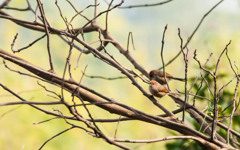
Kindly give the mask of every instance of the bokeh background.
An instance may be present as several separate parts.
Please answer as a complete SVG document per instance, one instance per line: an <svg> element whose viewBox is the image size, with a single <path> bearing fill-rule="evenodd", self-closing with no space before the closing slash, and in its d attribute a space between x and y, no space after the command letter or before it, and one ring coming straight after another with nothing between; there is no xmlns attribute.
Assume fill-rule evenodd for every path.
<svg viewBox="0 0 240 150"><path fill-rule="evenodd" d="M160 55L162 35L166 23L168 27L165 38L164 53L165 62L174 57L180 50L180 41L178 37L178 28L180 28L184 43L191 34L205 13L219 1L215 0L183 0L179 1L175 0L167 4L160 6L142 8L120 9L116 9L110 12L109 19L109 31L111 35L126 47L128 34L129 32L133 33L135 49L134 51L130 45L132 55L148 70L159 68L162 64ZM240 1L236 0L228 0L219 5L204 21L188 46L189 50L189 77L196 76L199 71L197 63L192 59L194 50L197 49L198 57L203 63L212 52L213 54L212 58L208 65L214 65L223 49L230 40L232 40L229 50L229 55L239 68L240 61L239 59L240 39ZM38 149L48 139L54 135L69 127L63 119L54 119L44 123L36 124L40 122L52 118L26 105L19 106L0 106L0 149L9 150L27 150ZM111 81L84 77L82 83L123 103L151 114L160 114L162 113L154 106L126 79ZM54 100L37 84L37 80L12 72L5 68L1 60L0 65L0 82L14 91L27 100L42 101ZM94 138L81 130L75 129L69 131L46 144L45 150L86 149L92 150L119 149L108 144L100 139ZM19 34L15 44L15 48L26 46L34 39L40 37L43 33L32 31L16 25L10 21L0 18L0 48L11 53L11 43L16 33ZM98 75L108 77L113 77L122 76L119 71L94 58L92 55L82 55L77 68L77 61L80 51L74 50L71 62L73 75L77 82L81 77L83 69L87 66L86 74L91 75ZM134 121L132 122L123 122L119 124L117 137L127 139L153 139L178 134L159 127L140 122ZM25 59L47 70L49 69L47 52L46 47L46 38L39 42L28 49L16 54L16 55ZM52 35L50 40L56 72L60 75L62 75L69 48L58 36ZM48 20L53 27L61 29L66 28L59 15L57 8L53 0L42 0ZM182 56L181 56L166 68L167 72L175 76L184 77L184 64ZM228 73L229 77L224 79L218 86L224 85L234 75L225 57L219 66L219 72ZM134 144L134 148L139 150L150 149L166 149L165 144L168 142L161 142L153 144ZM97 125L109 136L113 138L117 123L100 123ZM123 57L121 56L113 46L108 46L107 49L120 62L125 66L129 68L134 69L132 65ZM118 116L107 113L91 105L90 109L95 118L117 118ZM30 21L34 21L34 15L29 12L18 12L10 10L5 10L10 14L21 19ZM74 12L68 4L63 0L58 0L59 4L65 16L70 18ZM1 88L0 91L0 103L14 101L19 101ZM80 10L95 2L91 1L72 0L72 3ZM177 108L176 104L171 101L167 96L160 100L163 105L172 110ZM150 0L140 0L138 1L126 1L123 6L138 4L155 3L159 1ZM25 0L19 0L10 2L11 7L25 8L26 4ZM98 39L98 33L85 34L86 41L92 42ZM74 27L81 27L87 21L79 16L73 23ZM177 89L184 90L184 83L174 82L169 84L173 90ZM61 106L42 107L50 111L59 110L67 114L67 110ZM40 81L40 83L60 94L61 89ZM99 11L105 10L108 6L104 1L100 1ZM93 14L93 7L84 12L84 15L91 17ZM17 70L26 71L8 62L7 63L10 67ZM100 24L104 25L105 15L98 19ZM71 96L65 92L65 97L71 101ZM200 109L204 108L204 105L199 105L200 101L196 106ZM86 115L83 109L79 108L79 111ZM141 83L147 89L149 85ZM30 3L35 7L36 1Z"/></svg>

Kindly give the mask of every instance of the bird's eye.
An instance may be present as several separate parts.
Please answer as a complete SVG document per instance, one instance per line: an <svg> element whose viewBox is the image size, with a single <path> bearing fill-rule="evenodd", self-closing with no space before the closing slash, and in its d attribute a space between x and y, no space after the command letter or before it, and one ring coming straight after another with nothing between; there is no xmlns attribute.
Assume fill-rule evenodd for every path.
<svg viewBox="0 0 240 150"><path fill-rule="evenodd" d="M149 77L152 78L153 76L153 72L150 72Z"/></svg>

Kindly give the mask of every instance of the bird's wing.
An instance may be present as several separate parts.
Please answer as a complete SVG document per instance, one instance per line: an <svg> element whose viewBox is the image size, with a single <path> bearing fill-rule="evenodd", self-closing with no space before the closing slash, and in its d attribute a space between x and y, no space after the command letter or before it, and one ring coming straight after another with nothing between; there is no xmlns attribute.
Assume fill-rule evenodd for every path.
<svg viewBox="0 0 240 150"><path fill-rule="evenodd" d="M169 93L169 91L165 88L164 88L160 90L159 91L167 93Z"/></svg>

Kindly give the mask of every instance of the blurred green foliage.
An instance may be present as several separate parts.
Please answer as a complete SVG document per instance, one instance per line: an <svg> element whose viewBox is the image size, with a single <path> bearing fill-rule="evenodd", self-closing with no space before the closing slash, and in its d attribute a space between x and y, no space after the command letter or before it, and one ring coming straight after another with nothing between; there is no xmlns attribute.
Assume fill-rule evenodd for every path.
<svg viewBox="0 0 240 150"><path fill-rule="evenodd" d="M194 101L198 101L200 105L205 106L203 107L207 106L207 109L205 109L205 113L209 116L213 118L214 114L214 95L213 97L214 89L214 81L212 76L207 72L203 71L201 76L200 76L193 87L192 93L196 94L202 97L205 97L211 100L211 102L208 101L207 104L205 99L191 97L190 102L194 103ZM217 97L219 97L219 102L217 106L218 108L218 120L228 126L230 118L226 119L225 115L226 116L228 116L232 113L232 103L234 96L234 88L236 87L232 87L226 86L222 92L220 92L220 88L222 88L222 86L217 86ZM191 150L195 150L195 149L199 150L203 149L196 143L191 140L182 139L167 143L166 146L167 149L175 150L179 149L182 150L186 149ZM217 85L225 80L231 81L232 76L231 78L229 74L230 73L225 72L224 73L220 73L216 75L217 81ZM240 125L239 124L239 118L237 117L233 117L233 128L237 129L235 128ZM193 119L192 124L193 128L197 130L201 130L202 129L200 125L194 120ZM222 129L218 129L217 132L224 138L226 138L226 131ZM214 66L206 66L206 67L209 71L214 72L216 67L216 66L212 65ZM194 81L196 77L190 77L189 81L191 85ZM236 86L236 78L232 82L231 86ZM238 100L237 100L236 101L237 106L239 102ZM194 105L199 109L199 105ZM237 91L237 95L239 94ZM206 103L206 105L202 104ZM234 114L238 114L238 112Z"/></svg>

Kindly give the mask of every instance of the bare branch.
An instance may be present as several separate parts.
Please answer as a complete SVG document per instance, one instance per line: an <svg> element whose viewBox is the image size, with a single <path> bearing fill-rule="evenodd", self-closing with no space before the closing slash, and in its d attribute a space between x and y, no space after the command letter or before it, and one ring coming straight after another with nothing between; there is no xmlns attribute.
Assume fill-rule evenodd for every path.
<svg viewBox="0 0 240 150"><path fill-rule="evenodd" d="M45 141L41 147L38 149L40 150L50 141L55 138L68 131L76 127L73 126L60 132L52 137Z"/></svg>
<svg viewBox="0 0 240 150"><path fill-rule="evenodd" d="M162 2L150 4L146 4L140 5L142 4L138 5L124 6L118 7L123 9L130 8L134 8L147 7L159 6L170 2L174 0L167 0Z"/></svg>
<svg viewBox="0 0 240 150"><path fill-rule="evenodd" d="M37 0L38 5L41 15L43 19L44 26L47 37L47 48L49 59L50 66L50 70L54 72L53 64L52 61L52 57L50 49L50 38L48 26L50 26L48 22L47 21L43 7L43 5L40 0Z"/></svg>
<svg viewBox="0 0 240 150"><path fill-rule="evenodd" d="M188 101L189 97L187 93L188 93L187 91L188 77L187 72L188 74L188 54L189 50L186 46L187 51L185 52L184 52L182 44L183 44L183 40L181 36L180 29L179 27L178 30L178 35L180 39L181 42L180 47L181 51L183 55L183 57L185 64L185 97L183 113L182 121L184 122L185 118L185 111L186 103L188 103Z"/></svg>
<svg viewBox="0 0 240 150"><path fill-rule="evenodd" d="M3 4L0 4L0 9L1 9L7 6L11 0L5 0L5 1L1 3Z"/></svg>
<svg viewBox="0 0 240 150"><path fill-rule="evenodd" d="M11 49L13 53L16 53L21 51L30 47L34 44L42 39L47 35L45 34L42 36L38 38L29 44L29 45L19 49L15 50L13 48L18 35L18 32L15 36L13 41L11 45Z"/></svg>
<svg viewBox="0 0 240 150"><path fill-rule="evenodd" d="M163 68L164 79L167 85L168 90L170 91L170 89L167 81L166 78L165 65L163 55L164 41L165 35L167 28L167 24L164 29L163 36L162 35L162 40L161 53L160 52L161 56L161 57Z"/></svg>
<svg viewBox="0 0 240 150"><path fill-rule="evenodd" d="M133 50L135 50L134 42L133 37L133 33L131 32L130 31L128 35L127 46L127 50L129 50L129 46L130 40L131 37L132 47L133 45Z"/></svg>
<svg viewBox="0 0 240 150"><path fill-rule="evenodd" d="M60 102L35 102L27 101L24 101L20 102L12 102L0 103L0 106L14 105L25 104L42 105L50 105L63 104Z"/></svg>

